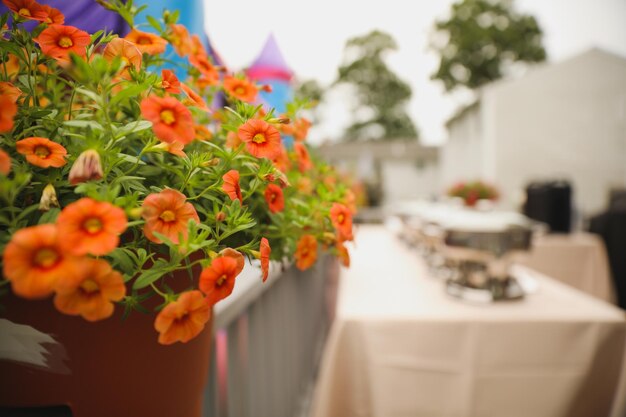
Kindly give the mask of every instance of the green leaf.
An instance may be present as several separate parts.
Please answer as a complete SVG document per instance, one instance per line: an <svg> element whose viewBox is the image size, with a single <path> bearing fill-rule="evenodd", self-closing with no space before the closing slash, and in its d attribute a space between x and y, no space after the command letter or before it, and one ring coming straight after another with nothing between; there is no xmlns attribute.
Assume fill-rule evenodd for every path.
<svg viewBox="0 0 626 417"><path fill-rule="evenodd" d="M140 120L131 122L126 125L116 129L115 136L118 139L128 135L132 133L135 133L149 129L152 127L152 122L144 120Z"/></svg>
<svg viewBox="0 0 626 417"><path fill-rule="evenodd" d="M163 259L159 259L149 268L151 269L143 270L142 272L138 277L133 284L133 289L139 289L144 288L150 285L155 282L164 275L168 273L167 267L169 263Z"/></svg>
<svg viewBox="0 0 626 417"><path fill-rule="evenodd" d="M83 128L90 128L94 130L98 130L103 131L104 129L102 125L95 121L91 120L74 120L76 119L72 120L64 121L63 124L65 126Z"/></svg>

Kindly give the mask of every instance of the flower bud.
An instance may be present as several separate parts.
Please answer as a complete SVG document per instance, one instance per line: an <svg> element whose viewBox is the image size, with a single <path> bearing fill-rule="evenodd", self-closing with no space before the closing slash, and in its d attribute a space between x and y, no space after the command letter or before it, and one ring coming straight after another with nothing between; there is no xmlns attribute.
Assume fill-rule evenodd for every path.
<svg viewBox="0 0 626 417"><path fill-rule="evenodd" d="M276 175L273 173L267 173L261 178L264 180L270 182L272 182L276 180Z"/></svg>
<svg viewBox="0 0 626 417"><path fill-rule="evenodd" d="M261 256L260 251L254 250L250 250L249 253L256 259L260 259Z"/></svg>
<svg viewBox="0 0 626 417"><path fill-rule="evenodd" d="M52 184L48 184L44 189L42 195L39 206L39 210L44 211L49 211L51 207L60 207L56 194L55 188Z"/></svg>
<svg viewBox="0 0 626 417"><path fill-rule="evenodd" d="M272 86L268 84L264 84L266 85L261 86L261 90L265 92L270 93L273 91Z"/></svg>
<svg viewBox="0 0 626 417"><path fill-rule="evenodd" d="M142 207L137 207L129 210L128 213L129 217L137 219L141 217L144 211Z"/></svg>
<svg viewBox="0 0 626 417"><path fill-rule="evenodd" d="M215 166L219 164L220 160L219 158L212 158L211 160L201 163L201 166L206 167Z"/></svg>
<svg viewBox="0 0 626 417"><path fill-rule="evenodd" d="M217 222L223 222L226 218L226 214L223 212L221 211L217 213L215 218Z"/></svg>
<svg viewBox="0 0 626 417"><path fill-rule="evenodd" d="M103 171L99 155L97 151L92 149L90 149L81 153L73 164L69 174L69 180L72 185L92 180L97 180L103 178Z"/></svg>

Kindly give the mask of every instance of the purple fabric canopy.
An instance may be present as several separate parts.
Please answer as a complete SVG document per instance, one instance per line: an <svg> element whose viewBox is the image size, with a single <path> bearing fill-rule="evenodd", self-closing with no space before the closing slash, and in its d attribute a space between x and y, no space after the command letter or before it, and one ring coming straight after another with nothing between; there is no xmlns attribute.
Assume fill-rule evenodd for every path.
<svg viewBox="0 0 626 417"><path fill-rule="evenodd" d="M117 13L107 10L93 0L38 0L38 3L45 4L58 9L65 15L65 24L74 26L89 33L93 33L103 29L107 31L111 31L121 36L125 36L129 31L128 27L124 21ZM10 10L4 4L0 3L0 13L5 13ZM34 27L37 23L27 23L27 27Z"/></svg>
<svg viewBox="0 0 626 417"><path fill-rule="evenodd" d="M286 81L290 81L293 76L293 73L284 59L273 34L270 34L261 52L251 66L246 70L249 77L257 80L264 79L280 79Z"/></svg>

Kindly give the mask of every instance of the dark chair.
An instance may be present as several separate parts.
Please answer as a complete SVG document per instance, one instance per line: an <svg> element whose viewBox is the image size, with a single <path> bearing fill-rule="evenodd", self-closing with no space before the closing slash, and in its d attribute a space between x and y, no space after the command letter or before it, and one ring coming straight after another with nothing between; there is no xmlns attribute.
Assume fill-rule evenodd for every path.
<svg viewBox="0 0 626 417"><path fill-rule="evenodd" d="M621 308L626 309L626 192L612 194L609 211L590 218L589 231L601 236L606 246L611 271L618 300L618 304Z"/></svg>
<svg viewBox="0 0 626 417"><path fill-rule="evenodd" d="M571 229L572 217L572 187L570 183L566 181L558 180L559 181L537 182L530 183L526 188L526 201L523 208L524 214L530 218L548 224L551 232L569 233Z"/></svg>

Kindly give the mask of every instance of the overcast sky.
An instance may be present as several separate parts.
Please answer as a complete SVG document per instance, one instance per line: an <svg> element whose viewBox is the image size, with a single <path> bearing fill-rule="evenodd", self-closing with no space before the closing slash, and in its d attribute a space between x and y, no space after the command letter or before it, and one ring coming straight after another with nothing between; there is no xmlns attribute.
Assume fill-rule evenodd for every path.
<svg viewBox="0 0 626 417"><path fill-rule="evenodd" d="M228 1L206 0L205 9L207 32L214 46L231 68L243 68L250 64L258 54L270 32L274 34L286 60L299 79L313 78L324 84L330 84L335 78L346 40L378 29L391 34L400 48L389 56L388 63L397 74L412 86L413 96L407 110L419 129L423 143L440 143L446 140L445 121L463 101L469 98L464 94L446 95L441 85L429 79L438 62L436 54L428 49L429 36L435 20L448 14L452 0L311 0L276 0L270 1L246 0ZM544 44L550 61L559 61L596 46L626 57L626 0L517 0L513 3L518 11L535 15L544 33ZM334 94L324 108L325 122L312 133L312 140L317 142L339 136L349 119L347 107L341 94Z"/></svg>

